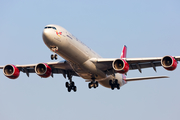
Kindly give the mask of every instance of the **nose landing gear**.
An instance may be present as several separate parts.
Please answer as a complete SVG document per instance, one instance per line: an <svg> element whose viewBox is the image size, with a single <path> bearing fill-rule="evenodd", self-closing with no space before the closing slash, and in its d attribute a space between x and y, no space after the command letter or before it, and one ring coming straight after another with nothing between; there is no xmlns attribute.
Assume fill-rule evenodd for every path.
<svg viewBox="0 0 180 120"><path fill-rule="evenodd" d="M51 56L51 60L55 59L56 61L58 57L57 58L57 54L52 54Z"/></svg>
<svg viewBox="0 0 180 120"><path fill-rule="evenodd" d="M51 60L55 59L56 61L58 57L57 56L56 51L58 51L58 47L54 46L53 46L50 48L53 53L54 51L54 54L51 54Z"/></svg>

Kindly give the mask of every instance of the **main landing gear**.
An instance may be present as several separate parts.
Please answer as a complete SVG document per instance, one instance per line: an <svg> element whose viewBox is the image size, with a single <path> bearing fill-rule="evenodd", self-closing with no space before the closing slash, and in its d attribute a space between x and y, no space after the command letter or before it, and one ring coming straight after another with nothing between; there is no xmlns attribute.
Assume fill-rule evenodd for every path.
<svg viewBox="0 0 180 120"><path fill-rule="evenodd" d="M66 81L65 85L69 93L70 92L71 92L72 89L75 93L77 91L77 87L76 87L74 82L69 82L71 83L67 82Z"/></svg>
<svg viewBox="0 0 180 120"><path fill-rule="evenodd" d="M120 84L119 84L117 79L113 79L115 80L109 80L109 85L110 85L112 90L114 90L114 88L117 88L119 91L120 87Z"/></svg>
<svg viewBox="0 0 180 120"><path fill-rule="evenodd" d="M88 85L89 89L93 88L91 87L97 88L99 84L96 80L95 82L95 79L92 79L92 83L91 81Z"/></svg>
<svg viewBox="0 0 180 120"><path fill-rule="evenodd" d="M72 80L72 76L68 71L67 76L70 82L66 82L65 85L69 93L70 92L71 92L72 89L75 93L77 91L77 87L76 87L74 82Z"/></svg>

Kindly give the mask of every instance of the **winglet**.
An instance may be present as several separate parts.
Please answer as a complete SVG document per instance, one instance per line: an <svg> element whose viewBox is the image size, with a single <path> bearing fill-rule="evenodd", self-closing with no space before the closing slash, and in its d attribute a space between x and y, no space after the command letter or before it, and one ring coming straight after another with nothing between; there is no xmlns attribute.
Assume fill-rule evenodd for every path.
<svg viewBox="0 0 180 120"><path fill-rule="evenodd" d="M121 57L119 58L126 58L127 53L127 49L126 45L124 45L121 53Z"/></svg>

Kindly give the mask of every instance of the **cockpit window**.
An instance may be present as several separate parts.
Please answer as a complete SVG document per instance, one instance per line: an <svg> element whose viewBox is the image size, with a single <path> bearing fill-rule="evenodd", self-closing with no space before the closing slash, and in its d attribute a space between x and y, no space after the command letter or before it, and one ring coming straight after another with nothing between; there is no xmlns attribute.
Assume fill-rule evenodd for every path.
<svg viewBox="0 0 180 120"><path fill-rule="evenodd" d="M53 29L58 30L54 27L48 26L43 29Z"/></svg>

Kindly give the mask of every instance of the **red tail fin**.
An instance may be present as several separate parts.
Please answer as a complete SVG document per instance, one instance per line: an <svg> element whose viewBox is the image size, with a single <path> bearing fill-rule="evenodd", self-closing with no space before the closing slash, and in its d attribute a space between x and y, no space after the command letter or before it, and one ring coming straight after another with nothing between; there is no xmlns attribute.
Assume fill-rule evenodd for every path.
<svg viewBox="0 0 180 120"><path fill-rule="evenodd" d="M126 58L127 53L127 49L126 45L124 45L121 53L121 57L119 58Z"/></svg>

